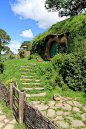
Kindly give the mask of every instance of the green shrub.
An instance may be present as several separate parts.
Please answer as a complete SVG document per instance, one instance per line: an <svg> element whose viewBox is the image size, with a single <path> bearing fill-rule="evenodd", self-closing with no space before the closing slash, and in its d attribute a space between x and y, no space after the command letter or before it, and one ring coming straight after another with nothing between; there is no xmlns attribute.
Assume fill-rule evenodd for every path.
<svg viewBox="0 0 86 129"><path fill-rule="evenodd" d="M20 58L25 58L25 54L24 50L20 49L18 50L19 52Z"/></svg>
<svg viewBox="0 0 86 129"><path fill-rule="evenodd" d="M0 63L0 73L3 73L4 69L4 65L1 61Z"/></svg>
<svg viewBox="0 0 86 129"><path fill-rule="evenodd" d="M78 52L75 52L64 56L64 60L63 65L62 65L60 70L59 72L62 76L64 81L68 86L76 91L85 91L86 89L86 45L81 51L80 48Z"/></svg>
<svg viewBox="0 0 86 129"><path fill-rule="evenodd" d="M60 53L58 53L51 59L53 60L51 60L53 65L55 69L57 69L61 67L63 63L64 55Z"/></svg>

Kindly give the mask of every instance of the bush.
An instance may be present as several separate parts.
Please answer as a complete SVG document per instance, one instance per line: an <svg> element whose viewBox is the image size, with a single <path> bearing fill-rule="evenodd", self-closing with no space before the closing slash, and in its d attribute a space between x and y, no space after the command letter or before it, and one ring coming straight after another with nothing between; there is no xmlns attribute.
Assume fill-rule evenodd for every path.
<svg viewBox="0 0 86 129"><path fill-rule="evenodd" d="M4 69L4 65L1 61L0 63L0 73L3 73Z"/></svg>
<svg viewBox="0 0 86 129"><path fill-rule="evenodd" d="M80 50L77 52L72 53L64 56L64 60L63 65L62 65L60 70L59 72L62 76L65 83L71 88L76 91L85 91L86 87L86 51L84 47L82 50Z"/></svg>
<svg viewBox="0 0 86 129"><path fill-rule="evenodd" d="M51 60L53 65L55 69L58 69L59 66L59 69L62 65L64 57L64 55L60 53L58 53L51 59L53 60Z"/></svg>
<svg viewBox="0 0 86 129"><path fill-rule="evenodd" d="M20 49L19 50L18 49L20 58L25 58L25 54L24 50Z"/></svg>

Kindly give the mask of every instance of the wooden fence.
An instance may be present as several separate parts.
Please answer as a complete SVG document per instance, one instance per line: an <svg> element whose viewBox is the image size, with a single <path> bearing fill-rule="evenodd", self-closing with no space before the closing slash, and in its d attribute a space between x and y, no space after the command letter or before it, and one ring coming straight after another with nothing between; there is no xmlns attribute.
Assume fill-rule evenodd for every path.
<svg viewBox="0 0 86 129"><path fill-rule="evenodd" d="M9 88L5 87L7 86L5 85L4 84L0 82L0 93L4 95L1 95L6 97L0 97L1 98L3 98L9 100L9 104L10 106L13 110L14 115L17 120L19 121L19 125L22 126L23 122L26 124L27 128L28 129L61 129L56 123L45 116L38 110L38 108L33 107L35 106L30 105L30 103L26 101L26 92L25 94L23 87L20 92L19 88L18 90L16 83L15 85L12 83L9 84ZM6 94L5 96L1 87L7 91ZM9 99L6 98L8 97Z"/></svg>

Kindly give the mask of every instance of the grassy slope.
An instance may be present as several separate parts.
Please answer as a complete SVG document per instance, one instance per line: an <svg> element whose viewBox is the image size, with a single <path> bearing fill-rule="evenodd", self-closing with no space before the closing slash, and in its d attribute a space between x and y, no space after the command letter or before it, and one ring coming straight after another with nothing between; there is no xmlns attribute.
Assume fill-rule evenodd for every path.
<svg viewBox="0 0 86 129"><path fill-rule="evenodd" d="M63 21L57 23L53 25L47 30L41 34L37 35L33 40L34 41L39 41L46 37L46 35L51 34L49 33L53 33L58 34L63 33L67 31L71 32L73 28L74 29L76 27L78 29L81 27L83 22L86 22L86 13L76 16L70 18Z"/></svg>
<svg viewBox="0 0 86 129"><path fill-rule="evenodd" d="M46 92L47 93L45 97L32 97L29 99L30 101L33 100L46 101L44 100L48 101L53 99L54 92L55 94L56 92L60 94L62 96L66 96L70 97L68 96L72 97L73 101L74 100L76 96L78 98L76 99L85 105L86 105L85 97L85 93L81 92L76 92L69 89L66 90L68 91L62 91L62 88L57 85L56 88L51 91L46 88L47 87L46 82L48 81L45 76L46 76L48 71L45 71L45 74L41 74L40 76L39 71L39 65L42 69L43 71L44 69L44 68L49 66L50 64L50 62L44 62L46 61L39 62L38 63L36 59L28 60L26 59L28 58L23 58L25 59L17 59L7 60L4 62L5 66L5 69L3 74L0 74L0 80L4 83L8 80L14 78L15 78L15 79L17 82L19 89L21 89L22 85L19 79L20 79L21 73L19 70L21 65L29 65L31 63L35 63L37 64L35 68L34 67L34 71L36 71L38 76L41 81L41 87L44 87ZM54 74L55 74L55 72L57 71L53 70ZM28 73L27 74L28 76Z"/></svg>
<svg viewBox="0 0 86 129"><path fill-rule="evenodd" d="M78 45L79 48L79 44L85 41L86 41L86 13L85 13L77 16L75 16L70 18L63 21L57 23L53 25L47 30L41 34L37 35L33 40L32 48L31 52L33 53L37 52L41 55L43 54L44 56L45 50L46 48L43 49L44 46L46 46L45 37L49 34L51 33L58 34L64 33L68 31L69 32L69 36L68 49L68 53L72 51L74 51L74 47L76 51ZM42 54L41 52L40 50L42 50Z"/></svg>

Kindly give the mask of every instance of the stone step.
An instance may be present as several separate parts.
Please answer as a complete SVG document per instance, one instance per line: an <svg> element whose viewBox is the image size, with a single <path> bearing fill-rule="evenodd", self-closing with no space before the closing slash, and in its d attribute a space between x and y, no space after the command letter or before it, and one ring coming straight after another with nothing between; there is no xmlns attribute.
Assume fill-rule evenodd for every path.
<svg viewBox="0 0 86 129"><path fill-rule="evenodd" d="M28 91L29 90L33 90L33 88L24 88L24 90ZM43 90L45 89L40 87L38 88L34 88L37 90Z"/></svg>
<svg viewBox="0 0 86 129"><path fill-rule="evenodd" d="M22 70L27 70L34 71L32 69L24 69Z"/></svg>
<svg viewBox="0 0 86 129"><path fill-rule="evenodd" d="M31 81L33 80L31 79L21 79L19 80Z"/></svg>
<svg viewBox="0 0 86 129"><path fill-rule="evenodd" d="M26 72L22 72L24 74L28 74Z"/></svg>
<svg viewBox="0 0 86 129"><path fill-rule="evenodd" d="M19 66L22 67L31 67L29 66Z"/></svg>
<svg viewBox="0 0 86 129"><path fill-rule="evenodd" d="M24 69L22 70L27 70L34 71L32 69ZM23 69L18 69L21 70Z"/></svg>
<svg viewBox="0 0 86 129"><path fill-rule="evenodd" d="M46 92L37 94L33 94L29 95L31 94L26 94L26 97L30 97L34 96L32 97L39 96L45 96L46 94Z"/></svg>
<svg viewBox="0 0 86 129"><path fill-rule="evenodd" d="M29 84L34 85L40 85L40 83L21 83L24 85L31 85Z"/></svg>
<svg viewBox="0 0 86 129"><path fill-rule="evenodd" d="M33 76L29 76L21 75L21 77L35 77Z"/></svg>
<svg viewBox="0 0 86 129"><path fill-rule="evenodd" d="M19 80L31 81L33 80L31 79L21 79ZM41 80L36 79L38 80L34 80L35 82L39 82Z"/></svg>
<svg viewBox="0 0 86 129"><path fill-rule="evenodd" d="M37 64L29 63L34 66Z"/></svg>
<svg viewBox="0 0 86 129"><path fill-rule="evenodd" d="M46 92L42 93L36 94L32 94L30 95L34 97L35 96L45 96L46 94Z"/></svg>

